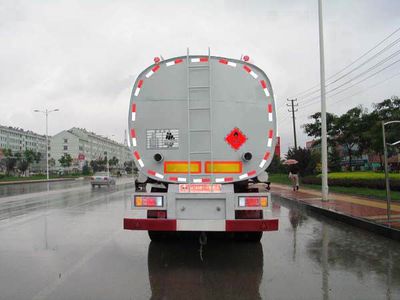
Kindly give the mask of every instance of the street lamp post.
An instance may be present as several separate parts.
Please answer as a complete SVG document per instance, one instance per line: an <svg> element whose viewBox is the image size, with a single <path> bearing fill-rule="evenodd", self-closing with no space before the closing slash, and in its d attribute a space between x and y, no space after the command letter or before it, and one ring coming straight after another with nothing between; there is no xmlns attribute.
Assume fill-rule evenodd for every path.
<svg viewBox="0 0 400 300"><path fill-rule="evenodd" d="M46 118L46 170L47 180L49 180L49 155L48 150L49 146L48 139L48 116L50 113L59 111L59 109L49 110L47 108L44 110L39 110L35 109L34 112L39 112L45 114Z"/></svg>
<svg viewBox="0 0 400 300"><path fill-rule="evenodd" d="M385 179L386 193L387 207L387 211L388 223L390 227L391 213L391 201L390 184L388 170L388 162L387 145L394 146L400 143L400 140L396 142L392 143L386 143L385 130L385 126L389 124L396 123L400 123L400 121L392 121L386 122L382 121L382 134L383 138L384 156Z"/></svg>
<svg viewBox="0 0 400 300"><path fill-rule="evenodd" d="M324 50L323 27L322 0L318 0L318 6L319 28L319 39L320 61L320 78L321 100L321 151L322 173L322 201L328 201L328 169L327 156L328 158L327 149L327 136L326 113L326 102L325 79L325 73Z"/></svg>

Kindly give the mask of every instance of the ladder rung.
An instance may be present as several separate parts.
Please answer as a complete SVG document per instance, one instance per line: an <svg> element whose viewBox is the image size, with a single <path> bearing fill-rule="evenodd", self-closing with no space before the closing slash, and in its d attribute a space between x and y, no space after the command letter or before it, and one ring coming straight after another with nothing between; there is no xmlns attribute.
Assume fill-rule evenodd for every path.
<svg viewBox="0 0 400 300"><path fill-rule="evenodd" d="M189 110L210 110L210 108L208 107L206 108L189 108Z"/></svg>
<svg viewBox="0 0 400 300"><path fill-rule="evenodd" d="M211 130L209 129L191 129L188 131L193 132L211 132Z"/></svg>
<svg viewBox="0 0 400 300"><path fill-rule="evenodd" d="M191 151L193 152L189 152L189 154L211 154L211 151Z"/></svg>
<svg viewBox="0 0 400 300"><path fill-rule="evenodd" d="M189 86L189 89L208 89L211 87L209 86Z"/></svg>
<svg viewBox="0 0 400 300"><path fill-rule="evenodd" d="M207 65L196 65L198 66L193 65L189 65L188 68L191 69L207 69L210 67Z"/></svg>

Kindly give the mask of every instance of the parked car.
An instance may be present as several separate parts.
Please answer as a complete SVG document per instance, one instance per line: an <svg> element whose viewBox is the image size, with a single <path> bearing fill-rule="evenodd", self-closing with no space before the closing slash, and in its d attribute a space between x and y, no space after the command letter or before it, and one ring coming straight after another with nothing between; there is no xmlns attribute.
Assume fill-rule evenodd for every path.
<svg viewBox="0 0 400 300"><path fill-rule="evenodd" d="M107 172L96 172L91 178L90 182L92 186L92 187L105 185L109 186L111 185L115 185L115 179L110 176L109 176Z"/></svg>

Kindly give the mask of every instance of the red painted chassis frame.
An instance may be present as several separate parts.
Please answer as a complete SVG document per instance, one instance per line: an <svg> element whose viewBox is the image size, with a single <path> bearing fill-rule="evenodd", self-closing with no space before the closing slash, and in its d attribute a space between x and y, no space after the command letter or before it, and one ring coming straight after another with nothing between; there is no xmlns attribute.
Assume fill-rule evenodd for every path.
<svg viewBox="0 0 400 300"><path fill-rule="evenodd" d="M261 220L255 219L247 220L225 220L225 227L227 232L249 232L272 231L277 231L279 226L278 219ZM177 220L171 219L136 219L124 218L123 223L123 228L126 230L139 230L162 231L177 231Z"/></svg>

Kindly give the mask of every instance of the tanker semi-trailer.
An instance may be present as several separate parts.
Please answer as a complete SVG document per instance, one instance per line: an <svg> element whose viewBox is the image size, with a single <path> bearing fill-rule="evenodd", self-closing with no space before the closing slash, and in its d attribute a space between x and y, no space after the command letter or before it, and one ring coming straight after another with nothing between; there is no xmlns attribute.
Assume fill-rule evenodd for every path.
<svg viewBox="0 0 400 300"><path fill-rule="evenodd" d="M131 207L124 219L124 229L135 230L147 230L151 239L156 240L163 238L168 232L177 231L215 232L230 232L257 242L265 231L278 231L278 219L266 219L266 213L271 207L267 169L273 157L276 140L276 117L273 93L269 79L260 68L243 60L212 56L188 55L164 60L158 60L139 75L134 85L130 101L128 126L130 135L129 142L139 174L135 182L135 191L131 199Z"/></svg>

